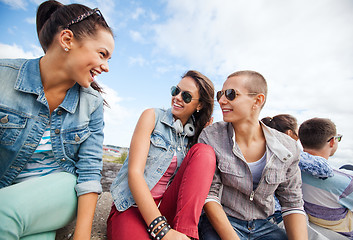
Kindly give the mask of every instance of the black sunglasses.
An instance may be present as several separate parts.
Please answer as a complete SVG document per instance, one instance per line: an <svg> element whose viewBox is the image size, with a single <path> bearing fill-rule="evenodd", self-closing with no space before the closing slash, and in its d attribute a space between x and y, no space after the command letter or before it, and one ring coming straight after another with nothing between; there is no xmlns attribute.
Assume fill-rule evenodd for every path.
<svg viewBox="0 0 353 240"><path fill-rule="evenodd" d="M105 23L107 26L107 24L103 16L98 8L95 8L81 15L74 19L69 23L67 24L65 28L68 29L69 29L71 25L75 24L82 21L92 15L96 13L100 16Z"/></svg>
<svg viewBox="0 0 353 240"><path fill-rule="evenodd" d="M224 94L226 98L230 101L234 100L237 96L242 94L238 91L234 89L229 89L222 91L218 91L216 97L218 102L223 95ZM256 95L259 93L247 93L245 94L243 95Z"/></svg>
<svg viewBox="0 0 353 240"><path fill-rule="evenodd" d="M339 143L342 139L343 135L339 134L336 136L334 136L330 138L327 142L329 142L334 138L336 138L338 141Z"/></svg>
<svg viewBox="0 0 353 240"><path fill-rule="evenodd" d="M177 96L180 92L182 97L182 98L184 102L188 104L189 103L193 100L200 100L198 99L192 98L191 94L189 92L185 91L181 91L181 89L177 86L172 86L171 89L171 95L173 96Z"/></svg>

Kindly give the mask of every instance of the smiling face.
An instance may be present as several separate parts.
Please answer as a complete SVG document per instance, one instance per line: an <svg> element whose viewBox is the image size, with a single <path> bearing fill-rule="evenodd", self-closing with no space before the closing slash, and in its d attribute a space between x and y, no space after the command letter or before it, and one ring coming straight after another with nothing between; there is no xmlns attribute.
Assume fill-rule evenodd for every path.
<svg viewBox="0 0 353 240"><path fill-rule="evenodd" d="M194 79L190 77L186 77L182 79L181 80L177 86L180 88L181 92L186 91L190 93L193 99L190 103L185 103L182 98L181 93L177 95L172 97L172 101L171 103L172 109L172 113L176 119L180 119L184 125L195 111L201 109L201 105L198 99L199 99L199 90Z"/></svg>
<svg viewBox="0 0 353 240"><path fill-rule="evenodd" d="M229 77L223 85L222 91L229 89L234 89L238 94L235 99L231 101L226 98L223 94L219 100L220 107L222 108L223 120L226 122L232 122L232 123L245 120L251 120L255 117L257 120L257 117L253 110L256 103L256 96L252 95L248 95L249 91L245 87L245 81L247 81L245 76L238 76L234 77Z"/></svg>
<svg viewBox="0 0 353 240"><path fill-rule="evenodd" d="M108 62L114 49L114 40L112 34L106 30L100 29L94 37L86 37L80 41L74 40L72 43L72 47L69 51L68 64L68 73L71 79L76 82L81 86L87 88L94 81L94 77L104 72L109 72Z"/></svg>

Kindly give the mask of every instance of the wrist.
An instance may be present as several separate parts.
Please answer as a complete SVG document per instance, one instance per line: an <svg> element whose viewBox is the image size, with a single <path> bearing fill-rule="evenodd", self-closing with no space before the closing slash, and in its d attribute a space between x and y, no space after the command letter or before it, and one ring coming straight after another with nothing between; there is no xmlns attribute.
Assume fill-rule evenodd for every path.
<svg viewBox="0 0 353 240"><path fill-rule="evenodd" d="M160 240L168 233L171 228L166 219L164 216L160 216L156 218L150 223L150 224L147 229L148 233L150 234L153 239Z"/></svg>

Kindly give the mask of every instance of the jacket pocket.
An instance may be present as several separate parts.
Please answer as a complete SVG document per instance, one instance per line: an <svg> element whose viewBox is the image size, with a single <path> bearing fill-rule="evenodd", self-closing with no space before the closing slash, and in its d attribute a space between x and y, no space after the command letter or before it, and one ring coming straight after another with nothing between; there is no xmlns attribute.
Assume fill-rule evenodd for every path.
<svg viewBox="0 0 353 240"><path fill-rule="evenodd" d="M151 135L150 139L151 143L154 147L159 148L166 150L167 150L167 144L165 140L162 135L156 132L153 132Z"/></svg>
<svg viewBox="0 0 353 240"><path fill-rule="evenodd" d="M160 161L161 157L168 151L168 145L164 137L159 132L155 131L151 134L150 139L150 147L148 155L148 158L152 160L152 161L157 160L155 161Z"/></svg>
<svg viewBox="0 0 353 240"><path fill-rule="evenodd" d="M0 109L0 143L6 145L13 145L21 132L25 127L27 122L28 118L16 113L4 110L5 109Z"/></svg>
<svg viewBox="0 0 353 240"><path fill-rule="evenodd" d="M265 179L266 183L269 184L279 184L285 180L285 173L283 169L282 170L278 169L269 169L266 174Z"/></svg>
<svg viewBox="0 0 353 240"><path fill-rule="evenodd" d="M164 169L165 166L171 162L173 155L173 151L170 145L163 136L163 135L158 132L159 131L155 131L151 134L150 139L150 146L147 159L146 165L146 169L150 168L151 171L145 171L145 175L147 179L151 173L152 174L151 178L155 178L155 174L160 175L162 175L166 169Z"/></svg>
<svg viewBox="0 0 353 240"><path fill-rule="evenodd" d="M231 160L227 161L222 161L218 163L218 168L220 172L221 176L222 182L224 185L229 186L236 188L241 185L244 184L245 170L243 166L236 165L236 164L231 162Z"/></svg>
<svg viewBox="0 0 353 240"><path fill-rule="evenodd" d="M79 127L75 128L67 129L62 132L63 141L65 152L68 157L77 161L78 159L78 153L80 146L91 134L91 133L88 128L88 126L82 126L84 127Z"/></svg>
<svg viewBox="0 0 353 240"><path fill-rule="evenodd" d="M279 185L280 184L285 181L286 178L284 169L269 169L264 177L266 184L263 190L263 193L266 194L270 194L270 195L274 193Z"/></svg>

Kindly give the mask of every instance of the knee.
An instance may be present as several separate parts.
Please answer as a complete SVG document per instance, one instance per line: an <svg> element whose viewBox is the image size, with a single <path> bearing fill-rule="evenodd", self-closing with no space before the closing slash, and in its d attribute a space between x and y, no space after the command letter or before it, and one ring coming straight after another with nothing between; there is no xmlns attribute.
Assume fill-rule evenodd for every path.
<svg viewBox="0 0 353 240"><path fill-rule="evenodd" d="M5 239L19 239L21 232L20 221L19 221L13 216L9 210L10 209L5 209L2 205L0 208L0 232L2 236Z"/></svg>
<svg viewBox="0 0 353 240"><path fill-rule="evenodd" d="M203 143L198 143L194 145L193 146L189 151L190 153L191 151L193 161L198 161L204 166L208 166L211 168L215 168L216 162L216 158L214 150L211 146Z"/></svg>

